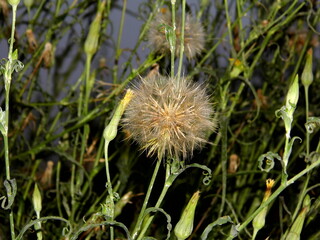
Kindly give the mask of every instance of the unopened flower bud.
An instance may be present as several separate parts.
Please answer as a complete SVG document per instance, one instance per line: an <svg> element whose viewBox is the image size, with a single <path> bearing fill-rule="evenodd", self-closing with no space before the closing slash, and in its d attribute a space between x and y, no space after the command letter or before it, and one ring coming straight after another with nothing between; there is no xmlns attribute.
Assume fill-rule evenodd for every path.
<svg viewBox="0 0 320 240"><path fill-rule="evenodd" d="M298 102L299 96L299 79L298 75L296 75L288 91L286 99L286 106L290 114L293 115L293 113L295 109Z"/></svg>
<svg viewBox="0 0 320 240"><path fill-rule="evenodd" d="M195 212L196 206L200 196L200 191L196 191L193 195L183 212L181 217L179 221L176 225L174 231L175 235L178 239L179 240L184 240L190 236L193 230L193 225Z"/></svg>
<svg viewBox="0 0 320 240"><path fill-rule="evenodd" d="M103 134L105 141L111 141L116 137L117 133L117 129L122 115L126 107L132 98L134 94L134 93L132 90L128 89L125 96L121 101L114 114L110 122L106 127Z"/></svg>
<svg viewBox="0 0 320 240"><path fill-rule="evenodd" d="M310 48L307 53L306 62L303 72L301 76L301 80L302 84L306 87L309 87L313 81L312 63L313 52L312 48Z"/></svg>
<svg viewBox="0 0 320 240"><path fill-rule="evenodd" d="M34 0L24 0L24 4L28 10L29 9L32 7L32 6L34 2Z"/></svg>
<svg viewBox="0 0 320 240"><path fill-rule="evenodd" d="M17 6L20 2L20 0L8 0L8 3L12 6Z"/></svg>
<svg viewBox="0 0 320 240"><path fill-rule="evenodd" d="M256 235L260 229L262 229L265 225L265 221L268 209L268 206L267 206L263 208L263 209L253 220L252 224L254 228L253 238L251 239L255 239ZM266 201L270 196L271 194L271 190L274 184L274 180L272 179L267 179L266 184L267 188L265 192L265 194L262 203Z"/></svg>
<svg viewBox="0 0 320 240"><path fill-rule="evenodd" d="M233 65L232 69L230 73L230 77L231 79L236 78L245 70L245 67L243 63L238 59L236 59L230 58L229 60L232 65L233 63Z"/></svg>
<svg viewBox="0 0 320 240"><path fill-rule="evenodd" d="M42 209L42 201L41 194L38 187L36 183L35 184L32 199L33 199L33 203L35 212L36 212L37 218L40 218L40 213Z"/></svg>
<svg viewBox="0 0 320 240"><path fill-rule="evenodd" d="M122 196L119 201L115 204L114 214L114 218L115 218L119 215L121 214L123 208L129 203L130 203L130 201L133 196L133 192L131 191L129 191L129 192Z"/></svg>
<svg viewBox="0 0 320 240"><path fill-rule="evenodd" d="M103 1L99 7L98 10L97 14L90 26L89 32L87 38L85 42L84 49L86 54L90 56L93 56L96 52L98 48L98 42L100 34L101 24L104 9L105 5L105 1Z"/></svg>
<svg viewBox="0 0 320 240"><path fill-rule="evenodd" d="M300 237L303 226L305 219L306 215L308 212L309 211L311 202L309 194L308 196L307 194L305 198L304 198L302 210L300 212L293 224L288 235L287 234L286 240L300 240Z"/></svg>

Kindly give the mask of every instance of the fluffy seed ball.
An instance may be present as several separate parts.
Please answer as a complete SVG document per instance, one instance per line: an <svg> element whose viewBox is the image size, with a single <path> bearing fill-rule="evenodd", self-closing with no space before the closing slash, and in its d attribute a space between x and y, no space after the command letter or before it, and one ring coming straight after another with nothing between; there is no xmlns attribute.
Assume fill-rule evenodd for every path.
<svg viewBox="0 0 320 240"><path fill-rule="evenodd" d="M144 78L134 88L135 95L126 108L124 120L124 127L129 133L131 138L135 140L142 148L147 151L148 156L155 155L160 159L164 157L168 157L180 159L182 157L184 160L188 154L192 154L193 150L200 147L204 143L208 132L214 131L216 127L216 123L213 117L214 112L205 89L205 85L193 83L191 79L183 78L173 78L157 75Z"/></svg>
<svg viewBox="0 0 320 240"><path fill-rule="evenodd" d="M205 35L204 30L200 22L195 19L189 14L187 14L185 22L184 43L184 52L187 58L192 58L201 53L204 48L205 38L204 40ZM164 25L172 26L172 16L170 11L164 9L158 14L150 24L148 35L149 42L153 46L155 50L164 53L170 52L170 47L169 43L166 38L165 33ZM179 55L180 49L181 20L181 19L177 14L176 21L176 55Z"/></svg>

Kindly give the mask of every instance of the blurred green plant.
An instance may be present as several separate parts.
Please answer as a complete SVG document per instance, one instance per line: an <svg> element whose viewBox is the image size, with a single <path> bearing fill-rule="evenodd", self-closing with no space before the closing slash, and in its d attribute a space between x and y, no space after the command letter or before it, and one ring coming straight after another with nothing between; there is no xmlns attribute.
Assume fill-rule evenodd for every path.
<svg viewBox="0 0 320 240"><path fill-rule="evenodd" d="M319 220L319 188L320 140L319 135L320 117L319 27L320 7L317 1L244 1L182 1L147 0L138 2L102 0L96 1L48 1L42 0L28 1L0 0L0 40L1 50L0 73L2 80L0 100L1 164L0 180L1 184L0 238L13 239L164 239L210 239L319 239L320 231L317 227ZM206 129L201 139L208 138L203 150L198 149L182 158L165 153L157 160L140 151L139 146L127 140L131 134L120 119L125 107L122 100L125 92L136 91L141 79L151 79L158 76L176 79L181 85L187 79L192 87L204 88L215 110L201 109L211 114L217 111L218 133L213 133L211 128ZM178 124L172 127L181 138L204 126L190 126L190 132ZM264 182L268 179L275 179L273 191L263 198ZM188 213L188 200L198 189L197 208ZM170 107L185 106L185 94L175 93L178 104ZM156 125L145 126L141 124L141 134ZM159 50L155 46L169 46L169 52ZM193 151L180 146L183 153ZM131 21L141 25L131 28ZM151 38L163 39L154 44ZM154 117L160 109L154 108ZM192 139L199 137L193 133Z"/></svg>

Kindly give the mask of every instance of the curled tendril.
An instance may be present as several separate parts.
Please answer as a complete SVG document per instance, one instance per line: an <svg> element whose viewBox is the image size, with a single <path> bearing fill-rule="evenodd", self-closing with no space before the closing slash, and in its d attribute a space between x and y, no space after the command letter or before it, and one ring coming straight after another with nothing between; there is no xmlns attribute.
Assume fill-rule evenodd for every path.
<svg viewBox="0 0 320 240"><path fill-rule="evenodd" d="M3 200L1 204L1 207L6 210L10 209L14 201L14 199L16 195L17 190L16 181L15 179L8 179L4 181L4 185L6 189L7 195L7 197L3 196L0 199L0 200L4 199ZM4 204L7 202L7 205Z"/></svg>
<svg viewBox="0 0 320 240"><path fill-rule="evenodd" d="M318 117L309 117L308 121L305 123L305 127L308 133L313 133L313 131L314 131L316 127L320 127L320 118Z"/></svg>
<svg viewBox="0 0 320 240"><path fill-rule="evenodd" d="M64 227L62 231L62 236L66 237L65 238L65 239L69 239L69 237L73 229L71 223L67 220L63 218L55 216L49 216L47 217L42 217L38 219L31 221L23 227L19 234L16 238L16 240L22 240L23 238L23 236L28 230L30 228L34 225L40 222L44 222L50 220L50 221L52 220L65 222L67 225L67 227Z"/></svg>
<svg viewBox="0 0 320 240"><path fill-rule="evenodd" d="M277 160L282 161L280 156L276 153L271 152L267 152L267 153L260 156L258 160L259 164L258 166L261 171L269 172L273 168L275 164L274 162L274 158L279 159ZM264 162L266 167L264 167L263 168Z"/></svg>
<svg viewBox="0 0 320 240"><path fill-rule="evenodd" d="M311 164L317 161L320 157L320 153L319 153L315 151L310 153L308 158L308 162L312 163Z"/></svg>
<svg viewBox="0 0 320 240"><path fill-rule="evenodd" d="M208 186L210 184L212 176L209 172L205 171L203 171L203 175L204 175L203 181L202 181L205 186Z"/></svg>
<svg viewBox="0 0 320 240"><path fill-rule="evenodd" d="M17 60L14 60L12 64L12 69L17 72L21 71L24 67L24 65L21 61Z"/></svg>
<svg viewBox="0 0 320 240"><path fill-rule="evenodd" d="M117 192L113 192L113 196L115 201L119 201L120 199L120 197L118 193Z"/></svg>
<svg viewBox="0 0 320 240"><path fill-rule="evenodd" d="M72 240L77 240L79 236L82 232L88 231L90 229L95 229L93 228L109 225L114 226L123 229L127 236L127 238L128 240L132 240L131 236L130 235L129 231L126 226L122 223L114 221L106 220L108 221L106 221L99 223L94 223L86 224L79 229L75 232L73 232L69 239Z"/></svg>
<svg viewBox="0 0 320 240"><path fill-rule="evenodd" d="M167 227L168 233L167 231L167 236L166 240L168 240L170 238L172 227L171 220L171 216L165 211L161 208L151 207L149 208L147 208L144 215L144 219L149 213L154 212L160 212L166 217L167 223Z"/></svg>
<svg viewBox="0 0 320 240"><path fill-rule="evenodd" d="M149 15L152 10L152 6L148 3L143 3L139 5L138 10L140 17L145 21L147 20Z"/></svg>

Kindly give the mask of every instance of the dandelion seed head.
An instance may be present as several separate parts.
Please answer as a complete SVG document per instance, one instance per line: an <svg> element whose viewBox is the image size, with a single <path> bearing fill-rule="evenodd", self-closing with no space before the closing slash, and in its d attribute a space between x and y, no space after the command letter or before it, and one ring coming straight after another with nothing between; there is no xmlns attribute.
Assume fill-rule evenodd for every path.
<svg viewBox="0 0 320 240"><path fill-rule="evenodd" d="M184 39L184 52L186 57L190 59L201 53L204 48L205 40L205 33L203 28L200 22L193 18L190 14L186 14L185 26ZM149 42L155 50L164 53L170 52L170 47L169 43L166 38L165 34L164 25L172 26L172 17L171 12L167 10L168 11L160 11L154 19L150 24L148 35ZM178 16L176 19L176 54L178 57L180 50L180 45L181 25L181 20Z"/></svg>
<svg viewBox="0 0 320 240"><path fill-rule="evenodd" d="M135 93L133 98L126 108L124 120L124 129L130 133L130 137L138 143L144 151L145 149L148 156L157 155L158 159L162 159L164 157L168 157L180 159L182 157L183 159L192 154L193 150L201 147L205 143L208 132L215 130L217 124L213 117L214 113L213 107L208 95L203 84L193 83L191 79L153 75L142 79L133 89Z"/></svg>

